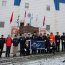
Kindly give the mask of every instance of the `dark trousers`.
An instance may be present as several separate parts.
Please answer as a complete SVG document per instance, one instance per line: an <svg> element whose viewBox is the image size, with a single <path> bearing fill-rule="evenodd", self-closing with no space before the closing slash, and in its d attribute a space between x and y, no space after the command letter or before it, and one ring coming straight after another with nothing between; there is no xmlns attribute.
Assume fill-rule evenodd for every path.
<svg viewBox="0 0 65 65"><path fill-rule="evenodd" d="M58 43L56 43L56 51L58 51L59 53L60 49L60 44Z"/></svg>
<svg viewBox="0 0 65 65"><path fill-rule="evenodd" d="M26 48L25 55L29 55L30 53L29 48Z"/></svg>
<svg viewBox="0 0 65 65"><path fill-rule="evenodd" d="M11 46L6 46L6 57L10 57L10 50Z"/></svg>
<svg viewBox="0 0 65 65"><path fill-rule="evenodd" d="M0 46L0 57L1 57L3 49L3 46Z"/></svg>
<svg viewBox="0 0 65 65"><path fill-rule="evenodd" d="M20 56L21 56L25 54L24 52L24 48L21 44L20 47Z"/></svg>
<svg viewBox="0 0 65 65"><path fill-rule="evenodd" d="M25 53L24 48L21 48L20 51L20 56L24 55Z"/></svg>
<svg viewBox="0 0 65 65"><path fill-rule="evenodd" d="M62 53L65 49L65 43L62 43Z"/></svg>
<svg viewBox="0 0 65 65"><path fill-rule="evenodd" d="M41 54L41 49L38 49L38 54Z"/></svg>
<svg viewBox="0 0 65 65"><path fill-rule="evenodd" d="M55 54L55 46L50 46L49 48L49 52ZM51 47L53 48L50 48Z"/></svg>

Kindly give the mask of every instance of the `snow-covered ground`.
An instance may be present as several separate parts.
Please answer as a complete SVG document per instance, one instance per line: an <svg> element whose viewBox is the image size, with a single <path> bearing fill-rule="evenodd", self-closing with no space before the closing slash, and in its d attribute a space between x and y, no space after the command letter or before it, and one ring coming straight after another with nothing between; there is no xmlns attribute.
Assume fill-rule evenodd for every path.
<svg viewBox="0 0 65 65"><path fill-rule="evenodd" d="M59 54L61 55L57 54L59 55L48 54L50 55L42 54L40 55L35 55L27 56L23 57L25 56L19 57L13 57L15 58L12 57L8 58L4 58L0 59L0 65L65 65L65 62L63 62L65 59L65 54ZM40 57L40 58L39 59L39 57ZM1 62L2 62L2 63L1 64Z"/></svg>
<svg viewBox="0 0 65 65"><path fill-rule="evenodd" d="M61 57L57 57L48 59L50 58L46 59L44 59L33 61L26 62L20 63L16 63L13 65L65 65L65 62L62 62L65 60L65 56ZM11 65L11 64L10 63L10 65Z"/></svg>

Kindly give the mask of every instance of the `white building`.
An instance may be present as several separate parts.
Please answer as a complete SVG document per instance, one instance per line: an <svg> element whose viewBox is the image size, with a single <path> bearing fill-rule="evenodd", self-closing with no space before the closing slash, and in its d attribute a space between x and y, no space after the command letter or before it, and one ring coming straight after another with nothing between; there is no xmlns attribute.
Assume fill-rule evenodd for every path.
<svg viewBox="0 0 65 65"><path fill-rule="evenodd" d="M14 0L0 0L0 22L4 22L4 27L0 27L0 35L3 34L4 34L6 38L8 34L11 34L11 30L12 26L18 26L17 21L16 23L18 16L20 16L19 20L20 22L24 20L25 10L26 12L26 14L31 13L33 16L33 18L31 22L31 25L37 27L46 28L46 25L50 25L50 33L51 31L55 34L58 30L59 31L61 35L62 32L65 32L65 4L61 3L60 4L60 10L59 11L55 10L54 0L21 0L20 6L14 6ZM30 18L27 16L25 19L25 23L30 23ZM10 18L13 11L13 19L11 25L10 22ZM45 15L45 26L43 26L43 19ZM29 8L25 8L25 2L27 7L29 4ZM51 9L46 9L49 8ZM6 2L3 2L4 1Z"/></svg>

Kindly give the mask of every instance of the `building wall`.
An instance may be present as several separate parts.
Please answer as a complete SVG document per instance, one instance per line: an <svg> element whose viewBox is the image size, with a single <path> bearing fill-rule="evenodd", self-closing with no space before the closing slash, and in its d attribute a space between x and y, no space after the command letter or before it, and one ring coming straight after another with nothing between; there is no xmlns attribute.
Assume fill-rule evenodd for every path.
<svg viewBox="0 0 65 65"><path fill-rule="evenodd" d="M19 21L22 22L20 21L24 21L24 18L25 10L27 14L30 13L34 14L33 15L33 19L31 23L31 25L37 27L41 27L45 28L46 26L46 25L50 25L50 32L53 32L55 35L55 32L59 31L61 35L62 32L65 32L65 4L60 3L60 10L58 11L55 10L54 1L55 0L22 0L20 6L14 6L14 0L6 0L7 2L6 1L6 6L2 6L2 0L0 0L0 21L4 21L5 23L5 24L4 28L0 28L0 35L3 34L4 34L6 38L8 34L11 34L11 27L13 26L17 26L18 25L16 21L18 16L20 16L20 17ZM30 18L26 17L25 20L25 23L30 23ZM12 13L13 11L13 20L11 24L10 23L10 17ZM25 2L29 3L29 8L26 9L25 6ZM43 19L45 15L46 19L45 22L45 26L43 26ZM46 7L47 7L48 4L50 7L50 11L47 11ZM37 17L37 22L36 20Z"/></svg>

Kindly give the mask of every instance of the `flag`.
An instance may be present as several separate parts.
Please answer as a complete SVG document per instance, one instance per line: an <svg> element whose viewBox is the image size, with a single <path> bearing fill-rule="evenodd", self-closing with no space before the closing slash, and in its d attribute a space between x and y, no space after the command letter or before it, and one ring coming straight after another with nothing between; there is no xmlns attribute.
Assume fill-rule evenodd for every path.
<svg viewBox="0 0 65 65"><path fill-rule="evenodd" d="M19 21L20 17L19 15L17 18L17 23L19 28L19 23L20 19Z"/></svg>
<svg viewBox="0 0 65 65"><path fill-rule="evenodd" d="M13 11L10 18L10 24L12 22L13 18Z"/></svg>
<svg viewBox="0 0 65 65"><path fill-rule="evenodd" d="M24 16L25 18L26 16L26 10Z"/></svg>
<svg viewBox="0 0 65 65"><path fill-rule="evenodd" d="M30 26L33 19L33 13L30 18Z"/></svg>
<svg viewBox="0 0 65 65"><path fill-rule="evenodd" d="M30 26L33 18L33 17L30 17Z"/></svg>
<svg viewBox="0 0 65 65"><path fill-rule="evenodd" d="M14 5L16 6L20 6L20 4L21 0L14 0Z"/></svg>
<svg viewBox="0 0 65 65"><path fill-rule="evenodd" d="M2 0L2 6L6 6L7 2L6 0Z"/></svg>
<svg viewBox="0 0 65 65"><path fill-rule="evenodd" d="M44 15L43 22L43 27L45 24L45 17Z"/></svg>

